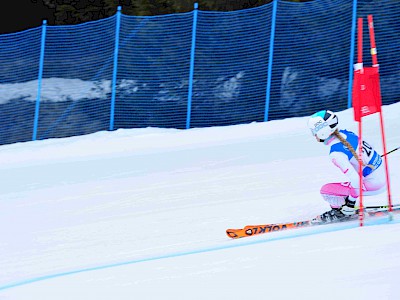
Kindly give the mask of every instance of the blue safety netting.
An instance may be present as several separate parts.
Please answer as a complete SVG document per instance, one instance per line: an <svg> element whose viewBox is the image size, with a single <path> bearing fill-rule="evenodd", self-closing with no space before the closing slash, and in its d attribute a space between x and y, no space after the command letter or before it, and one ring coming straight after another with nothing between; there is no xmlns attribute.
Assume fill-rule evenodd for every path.
<svg viewBox="0 0 400 300"><path fill-rule="evenodd" d="M260 7L230 12L216 12L197 10L187 13L147 17L125 15L119 11L112 17L79 25L61 26L43 26L12 34L0 35L0 144L58 137L81 135L103 130L146 127L186 128L228 125L265 121L312 114L320 109L342 110L351 106L352 65L357 59L355 24L358 17L364 17L364 65L372 66L367 21L367 14L373 14L380 69L383 103L388 104L400 101L399 82L400 65L396 63L400 50L400 2L388 0L317 0L301 3L278 0Z"/></svg>
<svg viewBox="0 0 400 300"><path fill-rule="evenodd" d="M347 108L347 95L348 89L350 49L353 1L333 0L329 1L320 1L308 2L298 5L292 2L279 2L276 24L277 29L274 42L273 81L271 86L270 119L277 119L283 116L289 117L312 114L316 111L327 108L337 111Z"/></svg>
<svg viewBox="0 0 400 300"><path fill-rule="evenodd" d="M122 15L121 22L120 42L118 58L117 89L115 108L115 128L152 127L165 127L184 128L185 126L188 105L187 106L193 18L193 13L180 14L152 17L139 17Z"/></svg>
<svg viewBox="0 0 400 300"><path fill-rule="evenodd" d="M33 131L35 108L34 104L37 96L38 84L38 73L41 44L41 31L39 27L15 34L0 35L0 144L4 144L31 140Z"/></svg>
<svg viewBox="0 0 400 300"><path fill-rule="evenodd" d="M37 135L38 140L53 137L61 137L86 134L108 129L110 117L110 96L113 67L115 33L116 23L114 18L72 26L48 26L46 30L46 42L44 52L42 90Z"/></svg>
<svg viewBox="0 0 400 300"><path fill-rule="evenodd" d="M221 13L204 11L199 13L197 29L194 81L194 88L191 125L195 127L237 124L255 121L263 121L266 101L266 97L269 51L271 27L271 4L255 9L251 9L234 12L227 12Z"/></svg>

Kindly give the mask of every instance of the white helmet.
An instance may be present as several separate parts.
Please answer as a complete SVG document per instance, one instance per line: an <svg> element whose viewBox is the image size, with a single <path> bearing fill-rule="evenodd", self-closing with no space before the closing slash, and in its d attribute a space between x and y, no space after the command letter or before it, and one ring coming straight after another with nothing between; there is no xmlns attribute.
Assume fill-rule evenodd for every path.
<svg viewBox="0 0 400 300"><path fill-rule="evenodd" d="M336 114L329 110L323 110L316 113L311 116L308 122L308 126L311 131L313 136L317 136L322 141L328 138L338 127L338 118Z"/></svg>

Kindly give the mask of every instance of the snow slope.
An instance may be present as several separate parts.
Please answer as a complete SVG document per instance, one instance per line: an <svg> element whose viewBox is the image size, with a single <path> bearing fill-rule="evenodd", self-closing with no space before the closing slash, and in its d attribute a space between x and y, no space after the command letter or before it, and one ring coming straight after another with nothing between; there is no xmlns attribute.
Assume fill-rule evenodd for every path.
<svg viewBox="0 0 400 300"><path fill-rule="evenodd" d="M0 194L0 299L119 299L392 299L400 299L398 285L400 274L400 217L389 223L386 218L358 227L357 222L343 226L330 225L271 234L232 241L225 234L225 229L257 223L270 223L308 219L329 209L318 193L323 183L346 180L339 170L330 163L325 146L316 142L306 127L307 117L282 120L233 126L184 130L148 128L101 132L84 136L5 145L0 147L0 179L2 186ZM384 106L385 128L388 150L400 146L400 103ZM400 150L388 156L393 203L400 203ZM378 114L363 119L365 138L383 153ZM357 131L351 109L338 113L342 128ZM365 198L365 205L387 204L387 193Z"/></svg>

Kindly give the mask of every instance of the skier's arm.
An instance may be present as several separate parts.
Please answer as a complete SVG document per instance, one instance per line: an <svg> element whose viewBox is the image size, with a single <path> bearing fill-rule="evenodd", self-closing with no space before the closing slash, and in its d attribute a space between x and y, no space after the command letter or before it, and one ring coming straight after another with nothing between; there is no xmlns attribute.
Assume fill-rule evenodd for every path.
<svg viewBox="0 0 400 300"><path fill-rule="evenodd" d="M350 183L351 191L351 196L355 198L357 198L359 194L359 175L358 173L353 166L349 161L347 155L341 152L331 152L330 156L332 163L336 166L345 174L348 179Z"/></svg>

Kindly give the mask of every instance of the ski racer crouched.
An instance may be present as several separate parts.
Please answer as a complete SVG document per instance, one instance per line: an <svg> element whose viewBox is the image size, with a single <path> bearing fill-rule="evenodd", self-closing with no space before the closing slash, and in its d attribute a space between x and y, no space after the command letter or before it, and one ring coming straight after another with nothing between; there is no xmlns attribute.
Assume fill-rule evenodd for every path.
<svg viewBox="0 0 400 300"><path fill-rule="evenodd" d="M326 145L330 147L330 156L332 163L340 169L348 178L348 182L334 183L328 183L322 186L320 192L322 196L331 206L331 210L324 213L310 221L315 224L344 221L350 218L355 214L355 205L360 193L359 178L359 159L358 154L359 138L355 133L345 130L339 130L338 125L338 118L336 114L328 110L322 110L312 115L308 122L308 126L318 142L322 142ZM382 162L382 158L367 141L362 141L362 155L363 195L374 195L383 192L386 188L386 183L384 167Z"/></svg>

